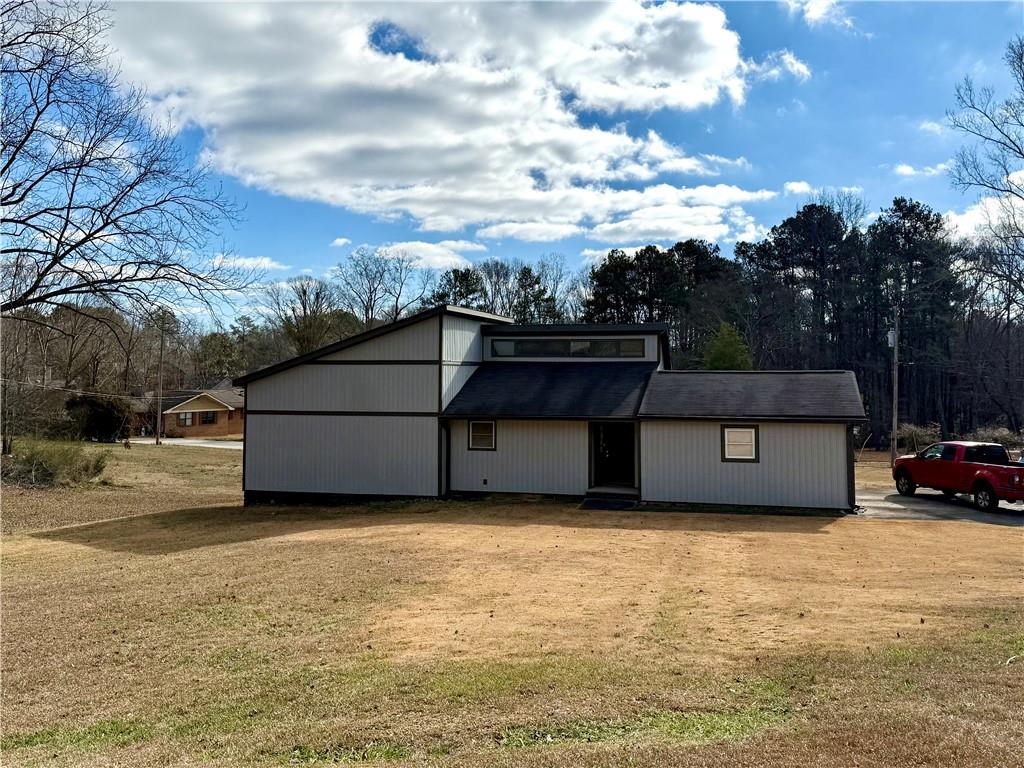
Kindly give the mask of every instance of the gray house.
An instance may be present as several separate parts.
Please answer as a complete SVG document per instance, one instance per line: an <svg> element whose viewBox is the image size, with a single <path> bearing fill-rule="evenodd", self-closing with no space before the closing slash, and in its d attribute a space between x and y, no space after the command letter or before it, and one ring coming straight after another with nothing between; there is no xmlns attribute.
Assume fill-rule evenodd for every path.
<svg viewBox="0 0 1024 768"><path fill-rule="evenodd" d="M488 492L615 496L641 501L841 509L854 507L852 425L865 419L855 376L847 371L718 372L669 370L668 334L663 325L517 325L500 316L444 305L241 377L233 383L246 389L247 410L243 478L246 502L373 496L444 496L455 493Z"/></svg>

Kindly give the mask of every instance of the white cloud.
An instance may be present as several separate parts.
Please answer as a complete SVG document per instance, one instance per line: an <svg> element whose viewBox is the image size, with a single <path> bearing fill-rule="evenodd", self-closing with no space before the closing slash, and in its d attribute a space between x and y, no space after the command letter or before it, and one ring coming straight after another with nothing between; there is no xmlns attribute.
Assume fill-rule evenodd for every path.
<svg viewBox="0 0 1024 768"><path fill-rule="evenodd" d="M812 74L810 67L804 62L795 56L791 51L783 49L769 54L762 63L749 63L750 71L760 79L774 81L779 80L785 74L789 74L801 82L805 82L811 78Z"/></svg>
<svg viewBox="0 0 1024 768"><path fill-rule="evenodd" d="M500 239L501 238L511 238L525 241L540 242L549 242L564 239L580 233L581 229L577 224L539 221L540 222L507 222L479 229L476 233L477 237Z"/></svg>
<svg viewBox="0 0 1024 768"><path fill-rule="evenodd" d="M351 240L345 237L337 237L330 243L330 247L343 247L350 244Z"/></svg>
<svg viewBox="0 0 1024 768"><path fill-rule="evenodd" d="M470 262L462 254L468 252L475 252L486 251L486 246L476 242L461 240L445 240L434 243L419 241L407 241L390 243L382 247L385 253L398 254L403 254L415 259L418 265L435 269L448 269L454 267L466 267Z"/></svg>
<svg viewBox="0 0 1024 768"><path fill-rule="evenodd" d="M1005 217L1012 221L1021 221L1020 217L1024 216L1024 207L1012 200L1007 206L1007 200L994 196L986 196L969 206L961 212L950 210L944 216L947 225L956 235L970 239L979 238L985 235L992 226L996 226Z"/></svg>
<svg viewBox="0 0 1024 768"><path fill-rule="evenodd" d="M843 6L836 0L784 0L790 15L800 15L808 25L812 27L827 25L833 26L852 31L856 30L856 25Z"/></svg>
<svg viewBox="0 0 1024 768"><path fill-rule="evenodd" d="M928 166L916 167L905 163L897 164L893 169L895 174L902 177L933 176L940 174L948 170L950 165L947 161L933 166Z"/></svg>
<svg viewBox="0 0 1024 768"><path fill-rule="evenodd" d="M615 221L604 222L592 228L589 232L590 239L611 243L621 243L638 241L675 242L691 238L717 240L727 237L730 231L729 225L725 220L726 211L719 207L710 205L690 206L669 204L646 207L631 211L625 216Z"/></svg>
<svg viewBox="0 0 1024 768"><path fill-rule="evenodd" d="M772 54L759 66L742 59L739 38L718 6L670 1L665 3L401 4L115 4L113 44L121 52L124 76L147 87L155 114L169 115L175 126L196 125L204 131L203 160L246 184L289 197L322 202L381 218L409 217L424 231L457 231L466 227L538 237L624 221L636 212L664 205L700 209L689 218L701 220L707 207L719 207L719 221L737 200L722 201L716 187L655 184L662 173L713 176L744 161L683 152L654 133L632 137L624 127L583 126L578 111L693 110L726 101L741 105L750 84L771 69L803 79L810 70L789 51ZM369 30L382 19L398 26L420 47L422 56L381 51L369 43ZM654 185L632 190L609 186L611 180ZM749 200L766 199L766 190L755 190Z"/></svg>
<svg viewBox="0 0 1024 768"><path fill-rule="evenodd" d="M764 237L768 233L768 228L757 223L753 216L749 214L739 207L734 207L727 212L727 217L732 229L731 235L725 238L726 242L745 241L755 241Z"/></svg>
<svg viewBox="0 0 1024 768"><path fill-rule="evenodd" d="M809 195L815 190L808 182L801 180L799 181L788 181L784 183L783 188L786 195Z"/></svg>
<svg viewBox="0 0 1024 768"><path fill-rule="evenodd" d="M946 126L936 121L930 120L924 120L918 124L918 129L923 132L939 136L944 135L947 131Z"/></svg>
<svg viewBox="0 0 1024 768"><path fill-rule="evenodd" d="M283 264L271 258L263 256L257 257L249 257L218 254L213 259L214 266L263 271L282 270L291 269L288 265Z"/></svg>

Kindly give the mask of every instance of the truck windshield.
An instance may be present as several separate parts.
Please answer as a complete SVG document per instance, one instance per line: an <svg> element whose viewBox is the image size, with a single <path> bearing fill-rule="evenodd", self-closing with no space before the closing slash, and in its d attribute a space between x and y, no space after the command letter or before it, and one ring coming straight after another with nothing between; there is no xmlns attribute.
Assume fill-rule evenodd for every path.
<svg viewBox="0 0 1024 768"><path fill-rule="evenodd" d="M982 446L971 446L966 449L964 457L965 462L1005 465L1010 463L1009 455L1004 447L999 445L986 445Z"/></svg>

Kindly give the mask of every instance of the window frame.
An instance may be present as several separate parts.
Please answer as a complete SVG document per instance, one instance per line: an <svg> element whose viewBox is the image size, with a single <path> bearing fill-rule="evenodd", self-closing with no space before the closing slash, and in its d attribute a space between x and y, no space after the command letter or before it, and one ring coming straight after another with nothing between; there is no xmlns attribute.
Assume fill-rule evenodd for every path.
<svg viewBox="0 0 1024 768"><path fill-rule="evenodd" d="M513 358L540 359L547 358L589 360L642 360L646 358L646 341L644 337L615 337L551 338L547 337L531 338L500 338L491 338L490 355L491 359L508 359ZM552 351L538 351L531 354L520 352L520 344L534 344L540 346L546 342L552 345L564 345L564 350ZM604 349L615 349L614 354L591 354L595 345L604 345ZM638 347L636 354L623 354L624 347ZM511 352L499 351L500 346L511 346Z"/></svg>
<svg viewBox="0 0 1024 768"><path fill-rule="evenodd" d="M217 424L217 420L216 411L200 411L199 425ZM209 420L207 420L207 416L209 416Z"/></svg>
<svg viewBox="0 0 1024 768"><path fill-rule="evenodd" d="M193 412L179 412L177 415L177 425L180 427L189 427L193 426L194 419L193 418Z"/></svg>
<svg viewBox="0 0 1024 768"><path fill-rule="evenodd" d="M721 441L721 461L724 463L735 463L754 464L760 462L760 452L759 425L755 424L722 424L720 433ZM752 432L753 438L753 458L739 457L728 457L728 451L727 432L731 430L747 430Z"/></svg>
<svg viewBox="0 0 1024 768"><path fill-rule="evenodd" d="M485 420L475 419L467 421L467 449L471 451L496 451L496 422L493 420ZM478 447L473 445L473 424L486 424L490 425L491 431L491 442L490 447Z"/></svg>

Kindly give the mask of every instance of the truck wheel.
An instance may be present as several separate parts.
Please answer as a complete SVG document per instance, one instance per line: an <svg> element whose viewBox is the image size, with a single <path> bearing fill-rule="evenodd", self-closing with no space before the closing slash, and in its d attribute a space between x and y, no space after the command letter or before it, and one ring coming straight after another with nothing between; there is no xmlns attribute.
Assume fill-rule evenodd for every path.
<svg viewBox="0 0 1024 768"><path fill-rule="evenodd" d="M913 496L917 487L914 483L909 473L905 471L902 471L897 474L896 481L896 488L899 494L903 496Z"/></svg>
<svg viewBox="0 0 1024 768"><path fill-rule="evenodd" d="M974 502L976 507L980 510L986 512L995 512L998 508L999 501L991 487L987 484L983 483L975 487L974 494Z"/></svg>

